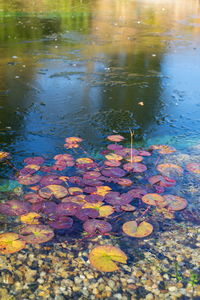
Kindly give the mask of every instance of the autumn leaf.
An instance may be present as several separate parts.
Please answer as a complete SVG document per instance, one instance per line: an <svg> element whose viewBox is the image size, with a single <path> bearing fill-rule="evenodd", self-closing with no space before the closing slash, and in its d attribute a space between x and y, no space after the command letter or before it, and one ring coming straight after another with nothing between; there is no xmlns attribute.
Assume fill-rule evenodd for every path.
<svg viewBox="0 0 200 300"><path fill-rule="evenodd" d="M20 239L19 235L15 233L10 232L8 233L4 233L0 234L0 253L5 254L9 254L20 251L22 249L25 247L26 242Z"/></svg>

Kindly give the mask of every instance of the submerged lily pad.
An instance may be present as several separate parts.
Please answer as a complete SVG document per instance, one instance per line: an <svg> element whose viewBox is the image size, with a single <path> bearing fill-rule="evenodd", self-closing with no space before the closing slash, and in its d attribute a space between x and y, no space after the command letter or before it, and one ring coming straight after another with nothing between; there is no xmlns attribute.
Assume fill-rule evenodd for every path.
<svg viewBox="0 0 200 300"><path fill-rule="evenodd" d="M173 176L182 175L183 171L183 169L179 166L175 164L169 163L165 163L167 164L160 164L157 166L157 170L162 173L162 174L167 176L169 177Z"/></svg>
<svg viewBox="0 0 200 300"><path fill-rule="evenodd" d="M64 187L60 185L55 185L55 184L53 185L49 185L44 187L39 190L39 195L44 198L48 198L47 199L53 196L59 199L59 198L63 198L68 195L68 190Z"/></svg>
<svg viewBox="0 0 200 300"><path fill-rule="evenodd" d="M187 202L184 198L177 196L169 194L165 195L163 197L167 203L168 210L169 209L173 211L177 211L182 210L187 206Z"/></svg>
<svg viewBox="0 0 200 300"><path fill-rule="evenodd" d="M147 204L150 205L161 207L165 207L167 204L167 202L166 202L164 197L158 194L154 193L147 193L149 194L145 194L142 198L142 201Z"/></svg>
<svg viewBox="0 0 200 300"><path fill-rule="evenodd" d="M8 192L12 191L17 188L21 187L22 185L18 183L18 181L6 179L0 179L0 192Z"/></svg>
<svg viewBox="0 0 200 300"><path fill-rule="evenodd" d="M5 254L11 254L17 252L21 250L25 247L26 243L25 241L21 240L19 235L15 233L10 232L8 233L4 233L0 234L0 253Z"/></svg>
<svg viewBox="0 0 200 300"><path fill-rule="evenodd" d="M192 162L194 163L190 163L186 165L187 170L191 172L196 174L200 174L200 163Z"/></svg>
<svg viewBox="0 0 200 300"><path fill-rule="evenodd" d="M149 223L145 221L141 222L138 226L136 221L130 221L128 222L124 223L122 228L123 232L132 237L141 238L145 237L149 235L153 232L153 226Z"/></svg>
<svg viewBox="0 0 200 300"><path fill-rule="evenodd" d="M19 200L11 200L4 203L0 203L0 213L3 214L11 216L17 216L25 214L29 212L31 208L31 205L29 203L23 202Z"/></svg>
<svg viewBox="0 0 200 300"><path fill-rule="evenodd" d="M60 216L55 215L57 216L53 216L52 215L51 220L48 221L48 223L52 228L57 229L68 229L72 227L73 223L73 219L69 217L65 216L62 216L58 215Z"/></svg>
<svg viewBox="0 0 200 300"><path fill-rule="evenodd" d="M89 260L93 267L102 272L111 272L115 271L119 269L118 265L114 262L126 263L127 261L127 257L125 253L123 251L116 247L110 245L107 245L103 246L98 246L92 249L90 253L89 254Z"/></svg>
<svg viewBox="0 0 200 300"><path fill-rule="evenodd" d="M24 227L20 229L21 238L28 243L33 244L38 244L46 242L50 240L54 237L54 232L49 226L45 225L29 225Z"/></svg>
<svg viewBox="0 0 200 300"><path fill-rule="evenodd" d="M111 224L105 221L93 219L88 219L83 225L84 230L89 233L92 234L98 232L103 234L108 232L112 230L112 228Z"/></svg>

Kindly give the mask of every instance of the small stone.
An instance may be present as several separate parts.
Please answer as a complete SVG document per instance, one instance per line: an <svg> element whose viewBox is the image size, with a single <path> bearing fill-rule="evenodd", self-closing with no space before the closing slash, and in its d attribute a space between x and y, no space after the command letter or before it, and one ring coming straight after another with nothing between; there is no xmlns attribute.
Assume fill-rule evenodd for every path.
<svg viewBox="0 0 200 300"><path fill-rule="evenodd" d="M174 292L177 291L177 287L173 286L169 286L171 287L168 287L168 289L170 292Z"/></svg>
<svg viewBox="0 0 200 300"><path fill-rule="evenodd" d="M136 277L139 278L144 274L140 271L137 271L135 274Z"/></svg>

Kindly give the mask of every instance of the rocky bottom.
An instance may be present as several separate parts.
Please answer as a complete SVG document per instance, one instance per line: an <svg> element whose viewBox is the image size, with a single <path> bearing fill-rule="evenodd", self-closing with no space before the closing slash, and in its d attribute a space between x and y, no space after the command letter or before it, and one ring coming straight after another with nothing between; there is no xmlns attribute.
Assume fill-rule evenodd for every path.
<svg viewBox="0 0 200 300"><path fill-rule="evenodd" d="M123 240L108 236L99 236L89 240L85 239L77 241L73 243L63 243L51 245L27 246L27 248L15 254L4 256L0 255L0 299L5 300L47 299L51 300L78 299L124 299L196 299L200 299L200 273L199 269L200 261L199 259L200 255L200 226L196 226L188 224L178 223L174 229L163 232L160 232L155 236L140 240L136 242L134 238L128 238ZM88 260L88 254L91 248L101 244L111 244L119 247L127 253L129 259L127 265L121 264L119 270L112 273L102 273L93 269Z"/></svg>

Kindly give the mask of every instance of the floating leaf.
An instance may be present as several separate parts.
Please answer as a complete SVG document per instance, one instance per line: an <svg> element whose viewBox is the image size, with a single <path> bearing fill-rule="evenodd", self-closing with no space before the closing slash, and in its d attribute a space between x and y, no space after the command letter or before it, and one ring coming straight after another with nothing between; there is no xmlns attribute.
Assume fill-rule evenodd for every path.
<svg viewBox="0 0 200 300"><path fill-rule="evenodd" d="M25 214L29 212L31 208L31 205L29 203L23 202L19 200L11 200L4 203L0 203L0 213L11 216L17 216Z"/></svg>
<svg viewBox="0 0 200 300"><path fill-rule="evenodd" d="M124 138L124 137L120 135L110 135L106 137L108 138L107 139L113 142L119 142L125 139Z"/></svg>
<svg viewBox="0 0 200 300"><path fill-rule="evenodd" d="M183 169L179 166L175 164L169 163L165 163L167 164L160 164L157 166L157 170L163 174L169 177L172 176L182 175L183 171Z"/></svg>
<svg viewBox="0 0 200 300"><path fill-rule="evenodd" d="M191 172L196 174L200 174L200 163L192 162L194 163L190 163L186 165L187 170Z"/></svg>
<svg viewBox="0 0 200 300"><path fill-rule="evenodd" d="M121 205L119 206L123 205L128 204L132 201L133 197L130 194L126 193L121 194L118 192L112 192L108 193L105 197L105 201L110 204L115 205Z"/></svg>
<svg viewBox="0 0 200 300"><path fill-rule="evenodd" d="M26 200L31 203L36 203L45 201L44 200L44 198L40 197L38 194L34 193L29 193L25 195L24 198Z"/></svg>
<svg viewBox="0 0 200 300"><path fill-rule="evenodd" d="M77 218L83 221L87 221L90 218L96 218L100 215L99 214L98 210L91 208L85 208L81 209L78 211L77 212L75 215Z"/></svg>
<svg viewBox="0 0 200 300"><path fill-rule="evenodd" d="M43 176L40 182L40 183L42 186L55 185L59 185L63 183L63 180L58 177L60 176L56 175L45 175L47 176Z"/></svg>
<svg viewBox="0 0 200 300"><path fill-rule="evenodd" d="M173 211L177 211L182 210L187 206L187 202L184 198L177 196L169 194L168 195L164 195L163 197L167 203L168 209L172 210Z"/></svg>
<svg viewBox="0 0 200 300"><path fill-rule="evenodd" d="M123 159L123 157L114 153L112 153L107 155L104 157L108 160L112 160L119 161Z"/></svg>
<svg viewBox="0 0 200 300"><path fill-rule="evenodd" d="M175 185L176 184L176 180L174 180L166 176L158 175L156 175L151 177L147 180L153 185L154 184L156 184L162 187L170 187Z"/></svg>
<svg viewBox="0 0 200 300"><path fill-rule="evenodd" d="M99 210L100 208L104 203L101 201L93 203L86 202L83 207L84 208L90 208L94 209Z"/></svg>
<svg viewBox="0 0 200 300"><path fill-rule="evenodd" d="M136 188L129 190L128 193L129 194L134 198L138 198L140 199L146 194L147 194L146 190L145 190L141 188Z"/></svg>
<svg viewBox="0 0 200 300"><path fill-rule="evenodd" d="M76 214L76 212L82 207L79 204L71 202L63 202L59 204L56 209L56 214L58 215L71 216Z"/></svg>
<svg viewBox="0 0 200 300"><path fill-rule="evenodd" d="M115 210L114 209L112 206L108 205L104 205L100 207L98 211L99 212L99 216L102 217L107 217L112 214L113 214Z"/></svg>
<svg viewBox="0 0 200 300"><path fill-rule="evenodd" d="M52 215L51 220L48 221L48 223L52 228L57 229L68 229L72 227L73 223L73 219L69 217L65 216L53 216Z"/></svg>
<svg viewBox="0 0 200 300"><path fill-rule="evenodd" d="M10 232L8 233L4 233L0 234L0 253L5 254L9 254L14 253L19 251L25 247L26 242L20 239L19 235L15 233Z"/></svg>
<svg viewBox="0 0 200 300"><path fill-rule="evenodd" d="M111 144L106 147L110 150L113 150L114 151L123 149L123 146L118 144Z"/></svg>
<svg viewBox="0 0 200 300"><path fill-rule="evenodd" d="M154 150L159 150L157 151L161 154L170 154L175 152L176 150L175 148L165 145L152 145L150 148Z"/></svg>
<svg viewBox="0 0 200 300"><path fill-rule="evenodd" d="M25 159L24 158L24 163L29 164L38 165L42 165L44 162L45 161L43 157L42 157L36 156L38 157L29 157Z"/></svg>
<svg viewBox="0 0 200 300"><path fill-rule="evenodd" d="M150 205L161 207L165 207L167 204L167 202L166 202L164 197L158 194L154 193L147 193L149 194L145 194L142 198L142 201L147 204Z"/></svg>
<svg viewBox="0 0 200 300"><path fill-rule="evenodd" d="M19 176L17 179L20 184L26 185L30 185L35 184L41 180L41 176L39 175L28 175L24 176Z"/></svg>
<svg viewBox="0 0 200 300"><path fill-rule="evenodd" d="M142 156L134 155L131 157L127 157L126 160L132 163L137 163L142 161L143 159L143 157Z"/></svg>
<svg viewBox="0 0 200 300"><path fill-rule="evenodd" d="M83 139L78 137L69 137L65 139L65 142L68 143L78 143L83 141Z"/></svg>
<svg viewBox="0 0 200 300"><path fill-rule="evenodd" d="M7 152L0 151L0 162L2 162L6 160L10 157L10 154Z"/></svg>
<svg viewBox="0 0 200 300"><path fill-rule="evenodd" d="M106 168L102 170L102 174L105 176L110 177L122 177L126 175L126 172L125 171L121 169L116 167L117 168Z"/></svg>
<svg viewBox="0 0 200 300"><path fill-rule="evenodd" d="M108 232L112 230L112 228L111 224L105 221L93 219L90 219L85 222L84 221L83 227L85 231L91 234L98 232L103 234Z"/></svg>
<svg viewBox="0 0 200 300"><path fill-rule="evenodd" d="M134 172L138 173L143 172L147 170L147 168L144 164L140 163L128 163L123 165L124 170L128 171L129 172Z"/></svg>
<svg viewBox="0 0 200 300"><path fill-rule="evenodd" d="M89 172L85 172L83 176L83 179L96 179L101 176L101 173L96 171L87 171Z"/></svg>
<svg viewBox="0 0 200 300"><path fill-rule="evenodd" d="M64 187L60 185L49 185L44 187L39 190L39 195L44 198L48 198L47 199L51 197L52 196L53 196L59 199L60 198L64 198L67 194L68 196L68 190Z"/></svg>
<svg viewBox="0 0 200 300"><path fill-rule="evenodd" d="M151 153L147 151L143 150L139 150L138 155L145 156L151 156Z"/></svg>
<svg viewBox="0 0 200 300"><path fill-rule="evenodd" d="M133 183L130 179L124 178L118 178L116 183L122 186L131 186Z"/></svg>
<svg viewBox="0 0 200 300"><path fill-rule="evenodd" d="M105 162L104 160L104 165L108 166L109 167L117 167L121 165L121 162L116 160L109 160L111 161L107 160Z"/></svg>
<svg viewBox="0 0 200 300"><path fill-rule="evenodd" d="M86 157L84 158L78 158L76 161L77 164L89 164L95 162L91 159Z"/></svg>
<svg viewBox="0 0 200 300"><path fill-rule="evenodd" d="M22 176L31 175L38 171L40 168L40 166L38 165L32 164L30 164L24 167L24 168L19 171L19 175Z"/></svg>
<svg viewBox="0 0 200 300"><path fill-rule="evenodd" d="M163 215L165 219L174 219L174 215L173 212L166 208L158 208L157 206L156 210L157 212L162 214Z"/></svg>
<svg viewBox="0 0 200 300"><path fill-rule="evenodd" d="M85 200L90 203L95 203L101 201L105 200L104 199L104 196L99 195L95 194L93 194L85 196Z"/></svg>
<svg viewBox="0 0 200 300"><path fill-rule="evenodd" d="M49 226L45 225L27 225L29 226L22 227L20 230L21 238L28 243L33 244L38 244L46 242L50 240L54 237L54 233L52 229Z"/></svg>
<svg viewBox="0 0 200 300"><path fill-rule="evenodd" d="M148 236L153 232L153 226L149 223L145 221L141 222L138 226L137 223L134 221L130 221L125 223L124 223L122 228L123 232L132 237L141 238Z"/></svg>
<svg viewBox="0 0 200 300"><path fill-rule="evenodd" d="M83 190L81 188L75 187L71 187L67 189L69 190L68 191L70 195L78 195L83 193Z"/></svg>
<svg viewBox="0 0 200 300"><path fill-rule="evenodd" d="M41 218L41 215L35 212L30 212L26 214L20 216L20 221L23 223L31 225L40 224L40 221L37 219Z"/></svg>
<svg viewBox="0 0 200 300"><path fill-rule="evenodd" d="M73 155L68 154L64 153L66 154L58 154L55 156L54 157L55 160L62 161L73 161L74 160L72 156Z"/></svg>
<svg viewBox="0 0 200 300"><path fill-rule="evenodd" d="M132 205L128 204L124 205L122 205L121 208L122 210L127 211L135 211L136 209L136 207Z"/></svg>
<svg viewBox="0 0 200 300"><path fill-rule="evenodd" d="M102 272L111 272L115 271L119 269L118 265L114 262L126 263L127 261L127 257L125 253L118 248L110 245L106 245L104 246L98 246L92 249L90 253L89 254L89 260L93 267Z"/></svg>
<svg viewBox="0 0 200 300"><path fill-rule="evenodd" d="M83 194L79 195L71 196L63 198L62 199L61 201L64 202L71 202L76 203L80 205L84 205L86 203L85 196L86 195L82 195Z"/></svg>

